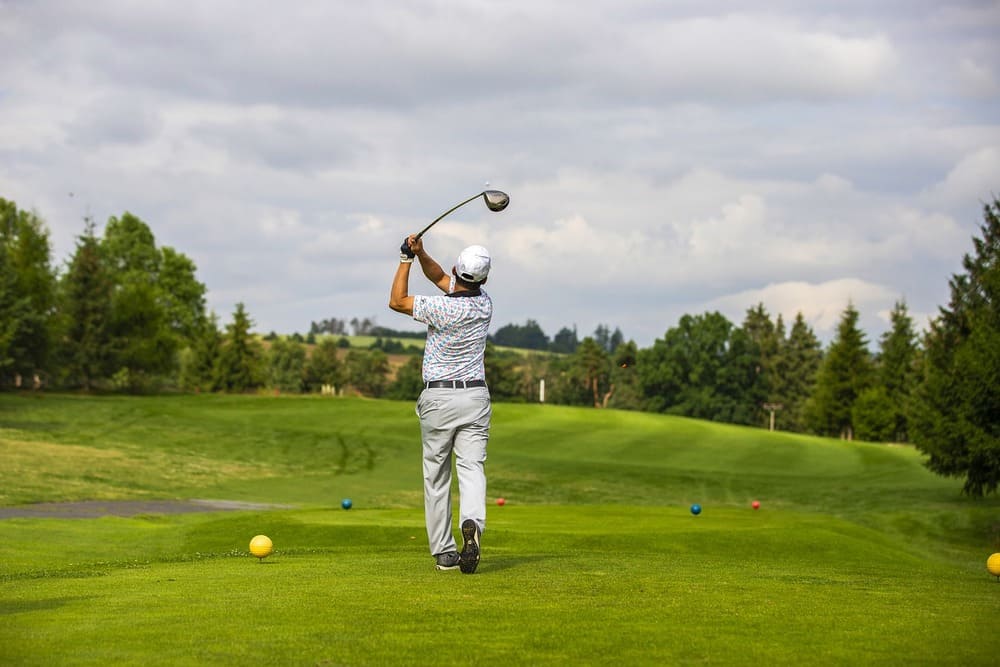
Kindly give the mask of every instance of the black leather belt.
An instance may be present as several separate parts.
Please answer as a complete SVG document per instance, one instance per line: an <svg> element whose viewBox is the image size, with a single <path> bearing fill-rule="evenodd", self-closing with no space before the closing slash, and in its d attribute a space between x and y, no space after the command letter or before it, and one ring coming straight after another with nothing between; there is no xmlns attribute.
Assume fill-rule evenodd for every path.
<svg viewBox="0 0 1000 667"><path fill-rule="evenodd" d="M457 389L479 387L486 387L487 385L486 380L471 380L467 381L453 380L439 380L437 381L430 381L425 383L425 388L446 388Z"/></svg>

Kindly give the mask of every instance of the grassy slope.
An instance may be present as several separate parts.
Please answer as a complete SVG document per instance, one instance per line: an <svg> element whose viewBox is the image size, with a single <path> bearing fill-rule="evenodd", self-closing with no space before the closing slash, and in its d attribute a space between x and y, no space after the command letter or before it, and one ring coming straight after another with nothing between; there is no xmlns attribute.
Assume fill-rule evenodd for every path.
<svg viewBox="0 0 1000 667"><path fill-rule="evenodd" d="M299 504L300 510L118 519L0 521L0 651L12 664L97 663L423 664L464 659L458 623L474 636L484 664L643 663L719 662L724 664L881 663L990 664L1000 650L1000 634L990 629L1000 607L1000 586L984 575L985 558L997 545L1000 501L972 501L958 495L959 483L928 474L914 450L800 437L661 416L522 405L496 405L489 466L491 495L509 498L506 508L491 506L483 565L475 578L430 569L420 513L418 430L411 403L286 397L24 398L0 395L0 490L4 503L92 498L207 497ZM278 552L261 565L244 555L249 538L260 531L273 537ZM356 502L353 511L330 510L346 495ZM697 519L686 511L692 501L706 508ZM746 507L753 497L764 503L759 513Z"/></svg>

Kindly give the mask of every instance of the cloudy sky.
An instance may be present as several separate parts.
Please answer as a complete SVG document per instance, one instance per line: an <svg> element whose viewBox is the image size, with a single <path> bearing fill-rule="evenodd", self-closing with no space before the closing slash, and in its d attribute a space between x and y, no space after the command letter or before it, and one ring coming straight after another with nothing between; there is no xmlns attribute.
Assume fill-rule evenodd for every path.
<svg viewBox="0 0 1000 667"><path fill-rule="evenodd" d="M535 319L549 335L575 325L581 338L605 323L646 348L684 315L719 310L737 325L756 302L790 321L799 310L825 341L850 301L874 344L895 301L904 299L920 327L948 298L948 286L982 221L982 206L1000 190L1000 1L905 0L817 2L466 0L242 2L0 0L0 196L38 213L50 226L56 263L66 262L89 214L100 224L129 210L150 225L159 244L172 246L195 260L212 309L228 322L236 302L244 302L259 331L306 332L314 319L368 317L394 329L420 328L386 306L401 239L488 184L511 194L510 208L496 215L475 201L443 220L426 238L427 249L448 269L463 246L480 242L495 256L489 288L496 310L493 328ZM434 293L429 283L413 280L412 292Z"/></svg>

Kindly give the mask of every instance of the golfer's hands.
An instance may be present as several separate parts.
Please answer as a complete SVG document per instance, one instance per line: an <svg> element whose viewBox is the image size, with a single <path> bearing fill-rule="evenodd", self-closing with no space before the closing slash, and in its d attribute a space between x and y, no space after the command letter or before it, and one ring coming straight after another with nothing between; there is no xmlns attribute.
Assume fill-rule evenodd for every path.
<svg viewBox="0 0 1000 667"><path fill-rule="evenodd" d="M413 235L407 239L410 243L410 248L413 253L417 256L421 256L425 254L422 238L417 238Z"/></svg>
<svg viewBox="0 0 1000 667"><path fill-rule="evenodd" d="M410 235L405 239L401 248L401 252L405 253L410 258L424 254L424 249L422 239L416 237L416 235Z"/></svg>
<svg viewBox="0 0 1000 667"><path fill-rule="evenodd" d="M411 235L404 239L400 247L400 260L407 259L411 260L415 257L415 253L411 246L412 241L414 237Z"/></svg>

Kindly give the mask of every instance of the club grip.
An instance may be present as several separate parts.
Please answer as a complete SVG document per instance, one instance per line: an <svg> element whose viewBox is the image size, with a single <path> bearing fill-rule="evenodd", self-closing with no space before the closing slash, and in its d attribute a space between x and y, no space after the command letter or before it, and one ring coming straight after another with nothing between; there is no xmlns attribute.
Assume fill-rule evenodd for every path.
<svg viewBox="0 0 1000 667"><path fill-rule="evenodd" d="M415 253L409 248L408 241L409 237L405 237L400 247L400 252L411 258L415 257Z"/></svg>

